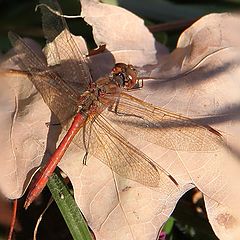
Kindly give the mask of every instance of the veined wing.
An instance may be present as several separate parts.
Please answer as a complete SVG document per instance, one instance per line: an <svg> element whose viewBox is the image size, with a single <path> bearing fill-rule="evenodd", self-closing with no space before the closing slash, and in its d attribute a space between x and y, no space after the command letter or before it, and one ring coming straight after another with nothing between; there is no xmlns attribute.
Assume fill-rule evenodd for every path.
<svg viewBox="0 0 240 240"><path fill-rule="evenodd" d="M75 138L74 141L79 147L83 149L87 149L89 154L94 156L100 160L105 164L111 168L114 172L123 177L137 182L146 186L155 188L160 187L170 189L170 185L175 187L178 185L175 179L156 163L152 161L149 157L135 147L118 133L110 124L105 117L100 114L93 120L88 121L84 128Z"/></svg>
<svg viewBox="0 0 240 240"><path fill-rule="evenodd" d="M88 66L85 61L82 52L73 38L69 30L66 22L63 17L59 16L47 9L46 5L58 12L59 14L63 14L57 1L51 0L42 0L39 2L45 5L40 4L40 8L42 13L42 24L45 37L50 44L48 50L48 54L49 56L55 64L60 64L64 66L64 71L62 71L61 76L63 78L67 81L72 81L81 84L81 85L85 91L89 86L92 81Z"/></svg>
<svg viewBox="0 0 240 240"><path fill-rule="evenodd" d="M58 118L61 123L63 123L76 113L78 109L77 100L79 96L70 86L53 71L48 67L46 62L39 57L31 48L26 42L17 35L9 31L9 38L17 54L17 63L22 70L27 72L28 76L42 96L45 102Z"/></svg>
<svg viewBox="0 0 240 240"><path fill-rule="evenodd" d="M113 106L111 110L117 109L117 114L111 111L105 112L103 115L123 129L145 140L172 150L183 151L213 151L218 149L223 143L223 139L220 133L207 125L202 125L188 118L169 112L131 96L125 93L121 93L120 101Z"/></svg>

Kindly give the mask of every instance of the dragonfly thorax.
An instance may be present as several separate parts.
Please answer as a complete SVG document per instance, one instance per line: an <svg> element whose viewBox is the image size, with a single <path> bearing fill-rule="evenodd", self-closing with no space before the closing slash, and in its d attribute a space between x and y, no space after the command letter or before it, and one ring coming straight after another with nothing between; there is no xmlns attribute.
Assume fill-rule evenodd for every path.
<svg viewBox="0 0 240 240"><path fill-rule="evenodd" d="M101 109L103 107L107 105L111 105L116 99L117 96L118 98L122 89L132 89L136 85L137 79L137 72L133 66L128 64L121 63L117 63L110 74L106 77L99 78L96 82L92 83L89 89L82 94L79 100L81 104L79 107L79 111L87 113L90 109L97 108Z"/></svg>
<svg viewBox="0 0 240 240"><path fill-rule="evenodd" d="M96 96L99 100L99 98L104 97L107 95L113 95L111 96L119 95L120 91L120 87L116 81L114 80L112 76L108 76L110 77L102 78L98 79L96 82L96 86L94 90L95 97Z"/></svg>
<svg viewBox="0 0 240 240"><path fill-rule="evenodd" d="M106 105L112 104L116 97L120 94L121 90L119 86L113 81L112 81L111 77L102 77L104 78L99 78L96 82L91 84L90 88L82 94L78 100L79 102L79 107L78 105L79 112L86 114L90 111L90 112L97 109L101 111L101 109L106 107Z"/></svg>

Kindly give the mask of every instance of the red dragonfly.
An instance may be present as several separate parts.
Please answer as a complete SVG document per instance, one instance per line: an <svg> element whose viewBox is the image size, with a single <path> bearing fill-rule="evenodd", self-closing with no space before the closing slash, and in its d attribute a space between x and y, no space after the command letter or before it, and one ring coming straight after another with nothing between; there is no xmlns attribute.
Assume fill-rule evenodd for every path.
<svg viewBox="0 0 240 240"><path fill-rule="evenodd" d="M129 142L111 125L111 121L116 123L123 129L150 142L172 150L185 151L213 151L219 148L223 141L221 134L209 126L199 124L190 119L167 111L147 103L126 93L126 90L134 89L138 81L137 72L132 65L117 63L110 74L93 82L86 62L78 46L68 30L65 20L49 11L42 5L43 30L47 41L52 43L51 56L58 65L54 66L48 66L47 61L42 60L20 37L13 33L9 33L9 38L18 56L18 65L27 73L29 78L41 94L44 100L64 128L70 125L69 129L56 150L50 158L48 162L38 173L31 185L25 204L26 209L38 195L39 195L73 139L79 147L85 150L84 165L88 154L95 156L108 166L116 173L123 177L133 180L148 187L158 188L163 178L169 177L177 186L176 180L156 163ZM65 60L74 57L75 61L69 61L70 75L62 74L56 70ZM82 89L78 90L71 85L68 80L78 78ZM61 12L60 7L55 3L51 7ZM64 41L54 39L60 34L64 37Z"/></svg>

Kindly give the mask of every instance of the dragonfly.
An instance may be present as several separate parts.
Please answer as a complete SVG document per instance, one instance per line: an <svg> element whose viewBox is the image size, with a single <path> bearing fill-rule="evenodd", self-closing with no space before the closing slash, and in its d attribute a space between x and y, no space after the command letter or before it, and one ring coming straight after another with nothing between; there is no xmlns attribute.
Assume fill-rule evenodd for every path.
<svg viewBox="0 0 240 240"><path fill-rule="evenodd" d="M223 137L218 131L208 125L202 125L191 119L168 111L148 103L130 95L128 91L135 88L139 83L138 72L131 64L117 63L109 74L93 81L86 60L79 47L69 30L64 18L49 11L44 5L39 5L42 13L43 31L47 42L52 44L48 53L54 61L55 65L48 64L46 59L40 58L23 39L14 33L9 32L9 38L16 52L18 65L28 76L50 109L57 117L63 129L68 129L59 145L48 161L39 171L30 185L24 207L27 209L45 187L50 177L61 160L72 141L86 152L82 162L86 164L89 155L99 159L118 175L152 188L159 188L163 179L167 177L177 186L177 181L165 170L130 142L113 126L113 122L122 129L149 142L171 150L200 152L205 151L216 151L223 143ZM67 74L59 73L56 68L71 58L75 61L69 61L68 65L70 70ZM55 2L49 2L50 7L61 13L60 6ZM76 88L69 83L68 79L77 79L80 87ZM63 40L59 40L61 35Z"/></svg>

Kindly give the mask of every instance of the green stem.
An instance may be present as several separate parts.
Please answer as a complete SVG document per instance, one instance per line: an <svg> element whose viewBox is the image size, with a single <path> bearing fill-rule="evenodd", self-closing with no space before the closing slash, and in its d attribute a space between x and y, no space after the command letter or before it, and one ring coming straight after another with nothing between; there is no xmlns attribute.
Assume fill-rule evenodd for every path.
<svg viewBox="0 0 240 240"><path fill-rule="evenodd" d="M72 195L64 182L62 176L58 173L60 172L55 171L51 177L50 177L47 185L51 192L53 197L56 202L61 213L71 233L74 240L92 240L92 238L90 232L82 214L75 201Z"/></svg>

